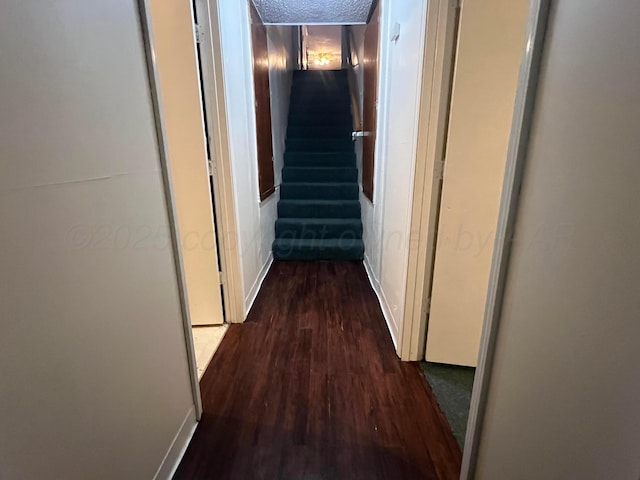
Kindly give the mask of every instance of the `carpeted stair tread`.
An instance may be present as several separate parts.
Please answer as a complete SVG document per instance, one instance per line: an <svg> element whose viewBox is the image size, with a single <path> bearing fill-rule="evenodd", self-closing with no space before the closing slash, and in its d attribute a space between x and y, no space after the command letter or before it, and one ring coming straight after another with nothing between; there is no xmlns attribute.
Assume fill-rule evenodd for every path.
<svg viewBox="0 0 640 480"><path fill-rule="evenodd" d="M353 127L348 79L346 70L314 71L295 71L291 90L287 132L279 200L277 207L278 217L275 224L274 258L278 260L361 260L364 254L363 228L359 198L360 192L355 152L351 134Z"/></svg>
<svg viewBox="0 0 640 480"><path fill-rule="evenodd" d="M290 114L288 121L291 124L309 127L316 127L339 126L345 128L352 128L352 120L350 116L340 115L339 116L328 114L309 115L303 114Z"/></svg>
<svg viewBox="0 0 640 480"><path fill-rule="evenodd" d="M334 138L345 139L343 138L351 139L352 128L350 125L346 126L336 126L332 125L322 126L292 125L290 124L287 131L287 138Z"/></svg>
<svg viewBox="0 0 640 480"><path fill-rule="evenodd" d="M351 109L343 106L334 106L323 104L315 106L306 105L304 106L296 106L294 105L290 106L290 116L307 116L311 117L318 116L351 117Z"/></svg>
<svg viewBox="0 0 640 480"><path fill-rule="evenodd" d="M362 221L358 218L294 218L281 218L276 221L275 230L275 234L276 238L319 238L317 239L327 238L362 239L363 228Z"/></svg>
<svg viewBox="0 0 640 480"><path fill-rule="evenodd" d="M319 111L325 110L331 113L351 113L351 105L343 101L334 101L336 99L312 102L295 99L290 104L290 111L298 113L316 113Z"/></svg>
<svg viewBox="0 0 640 480"><path fill-rule="evenodd" d="M359 196L359 185L355 182L287 182L281 184L280 199L311 199L328 200L332 199L339 200L358 200Z"/></svg>
<svg viewBox="0 0 640 480"><path fill-rule="evenodd" d="M290 226L296 224L319 225L327 225L349 227L362 228L362 222L360 218L299 218L293 217L291 218L284 218L276 220L276 224L281 224L286 226Z"/></svg>
<svg viewBox="0 0 640 480"><path fill-rule="evenodd" d="M278 218L361 218L361 207L359 200L311 200L297 199L293 200L287 199L281 199L278 203Z"/></svg>
<svg viewBox="0 0 640 480"><path fill-rule="evenodd" d="M297 166L289 166L285 165L282 171L282 182L311 182L315 183L330 182L354 182L358 180L358 170L354 167L337 167Z"/></svg>
<svg viewBox="0 0 640 480"><path fill-rule="evenodd" d="M301 90L308 89L330 91L336 90L344 92L346 87L348 89L348 80L346 76L341 78L326 79L322 78L299 78L294 80L292 87L293 90Z"/></svg>
<svg viewBox="0 0 640 480"><path fill-rule="evenodd" d="M354 152L285 152L284 157L284 164L288 167L331 167L356 168L356 157Z"/></svg>
<svg viewBox="0 0 640 480"><path fill-rule="evenodd" d="M360 239L288 239L280 238L273 241L273 252L275 260L362 260L364 253L364 242Z"/></svg>
<svg viewBox="0 0 640 480"><path fill-rule="evenodd" d="M350 99L347 95L342 96L330 94L326 95L316 95L310 99L308 94L301 94L297 96L293 95L290 99L290 109L294 109L301 108L305 110L310 109L314 109L322 107L328 107L332 110L351 110Z"/></svg>
<svg viewBox="0 0 640 480"><path fill-rule="evenodd" d="M294 111L302 106L307 106L311 108L318 108L324 106L336 106L341 105L344 110L351 111L350 102L350 98L347 94L343 96L338 94L332 93L325 94L321 93L292 92L290 99L290 108ZM313 94L313 99L309 100L309 99Z"/></svg>
<svg viewBox="0 0 640 480"><path fill-rule="evenodd" d="M336 139L312 138L304 138L294 139L288 138L286 141L286 150L289 152L353 152L354 148L353 141L349 138Z"/></svg>

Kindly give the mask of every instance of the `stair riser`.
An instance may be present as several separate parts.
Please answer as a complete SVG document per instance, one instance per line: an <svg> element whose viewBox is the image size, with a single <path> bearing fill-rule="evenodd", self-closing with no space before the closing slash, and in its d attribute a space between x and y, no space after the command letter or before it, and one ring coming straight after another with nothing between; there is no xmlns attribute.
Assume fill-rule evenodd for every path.
<svg viewBox="0 0 640 480"><path fill-rule="evenodd" d="M285 160L284 164L285 167L300 168L320 168L324 167L341 168L347 168L351 169L356 168L356 163L355 159L351 160L341 159L333 159L329 158L325 159L320 158L318 159L312 157L307 159L303 157L292 160ZM290 154L299 153L297 152L293 152Z"/></svg>
<svg viewBox="0 0 640 480"><path fill-rule="evenodd" d="M359 202L350 202L347 204L329 205L320 203L314 204L306 204L302 205L285 201L280 201L278 205L278 214L279 218L352 218L361 219L361 212Z"/></svg>
<svg viewBox="0 0 640 480"><path fill-rule="evenodd" d="M293 139L312 138L350 140L353 126L351 124L340 127L314 127L295 125L289 125L287 132L287 138Z"/></svg>
<svg viewBox="0 0 640 480"><path fill-rule="evenodd" d="M290 112L301 113L321 113L325 111L328 113L350 113L351 109L350 103L346 102L328 102L310 103L306 101L302 101L300 102L292 102L290 105Z"/></svg>
<svg viewBox="0 0 640 480"><path fill-rule="evenodd" d="M347 79L341 79L330 82L328 82L321 80L316 80L294 81L292 85L292 91L296 92L299 91L322 92L335 92L333 91L345 92L349 92L349 84Z"/></svg>
<svg viewBox="0 0 640 480"><path fill-rule="evenodd" d="M282 178L283 182L305 183L332 182L357 182L358 178L358 172L356 168L324 168L302 167L292 167L284 166L282 173Z"/></svg>
<svg viewBox="0 0 640 480"><path fill-rule="evenodd" d="M290 107L299 106L311 106L315 107L324 106L347 107L351 105L351 99L350 95L346 93L340 94L321 95L321 96L305 93L307 94L293 95L290 98Z"/></svg>
<svg viewBox="0 0 640 480"><path fill-rule="evenodd" d="M346 200L358 200L359 196L359 188L357 183L342 185L310 185L306 184L300 185L285 183L281 185L280 199L297 199Z"/></svg>
<svg viewBox="0 0 640 480"><path fill-rule="evenodd" d="M353 152L354 148L352 140L348 139L338 140L310 138L312 139L286 139L286 151L291 152Z"/></svg>
<svg viewBox="0 0 640 480"><path fill-rule="evenodd" d="M343 153L339 152L329 153L321 153L317 154L304 152L285 152L284 157L284 162L285 166L294 167L331 167L352 168L356 168L356 160L355 153Z"/></svg>
<svg viewBox="0 0 640 480"><path fill-rule="evenodd" d="M358 239L362 238L363 231L361 222L355 221L349 225L337 225L327 224L321 225L295 222L297 223L287 222L284 218L276 222L275 234L276 238L297 239L341 239L345 240Z"/></svg>
<svg viewBox="0 0 640 480"><path fill-rule="evenodd" d="M338 94L331 95L313 96L313 94L305 93L304 94L294 95L290 97L290 109L302 107L309 107L316 108L325 107L350 109L351 104L351 100L350 96Z"/></svg>
<svg viewBox="0 0 640 480"><path fill-rule="evenodd" d="M328 127L349 129L353 127L353 122L351 116L313 115L290 115L288 119L288 124L300 127L314 128L317 127L323 128Z"/></svg>
<svg viewBox="0 0 640 480"><path fill-rule="evenodd" d="M320 97L334 97L339 96L341 99L350 97L350 90L348 82L341 82L337 85L328 85L318 82L311 82L307 83L303 82L294 82L292 85L290 98L300 98L305 94L309 100L313 101Z"/></svg>
<svg viewBox="0 0 640 480"><path fill-rule="evenodd" d="M312 107L306 106L296 108L290 107L289 112L290 116L296 117L311 116L321 116L325 117L330 116L336 118L351 118L351 108L342 106L340 107L330 107L324 106Z"/></svg>
<svg viewBox="0 0 640 480"><path fill-rule="evenodd" d="M294 87L291 92L289 99L290 101L290 105L296 105L300 104L309 105L319 105L334 104L351 105L351 97L349 91L344 89L327 91L315 89L297 89Z"/></svg>
<svg viewBox="0 0 640 480"><path fill-rule="evenodd" d="M334 70L294 70L293 74L295 79L302 78L310 78L319 77L323 78L328 77L335 77L339 78L347 75L347 71L343 69L338 69Z"/></svg>
<svg viewBox="0 0 640 480"><path fill-rule="evenodd" d="M284 261L306 261L335 260L361 260L364 255L364 247L360 244L346 244L342 247L324 248L287 247L283 248L274 243L273 250L274 259Z"/></svg>

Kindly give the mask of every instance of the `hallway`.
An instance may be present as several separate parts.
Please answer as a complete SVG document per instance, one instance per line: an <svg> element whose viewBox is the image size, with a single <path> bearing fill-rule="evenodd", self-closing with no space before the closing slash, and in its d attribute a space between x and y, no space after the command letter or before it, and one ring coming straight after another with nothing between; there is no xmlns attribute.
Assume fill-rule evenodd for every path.
<svg viewBox="0 0 640 480"><path fill-rule="evenodd" d="M461 452L416 363L403 363L397 357L376 297L361 262L274 262L245 324L231 325L201 382L204 414L174 479L458 479L461 458Z"/></svg>

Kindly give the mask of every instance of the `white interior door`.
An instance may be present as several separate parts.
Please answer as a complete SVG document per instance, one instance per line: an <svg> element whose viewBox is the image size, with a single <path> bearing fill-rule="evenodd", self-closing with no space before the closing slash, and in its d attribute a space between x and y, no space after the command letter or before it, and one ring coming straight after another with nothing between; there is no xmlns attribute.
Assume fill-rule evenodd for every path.
<svg viewBox="0 0 640 480"><path fill-rule="evenodd" d="M463 3L460 24L444 173L444 177L426 348L426 361L469 366L476 366L496 227L519 68L524 40L529 0L475 0Z"/></svg>
<svg viewBox="0 0 640 480"><path fill-rule="evenodd" d="M196 52L191 2L181 0L150 0L150 6L164 122L177 212L191 321L193 325L222 324L224 320L212 202L207 160L206 142L200 88L200 82Z"/></svg>

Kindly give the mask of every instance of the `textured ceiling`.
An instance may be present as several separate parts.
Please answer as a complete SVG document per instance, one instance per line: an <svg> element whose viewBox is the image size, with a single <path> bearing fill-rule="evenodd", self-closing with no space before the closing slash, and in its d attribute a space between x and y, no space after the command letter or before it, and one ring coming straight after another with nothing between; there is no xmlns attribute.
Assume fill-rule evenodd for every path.
<svg viewBox="0 0 640 480"><path fill-rule="evenodd" d="M373 0L253 0L264 24L293 24L297 25L310 24L357 24L366 22Z"/></svg>

